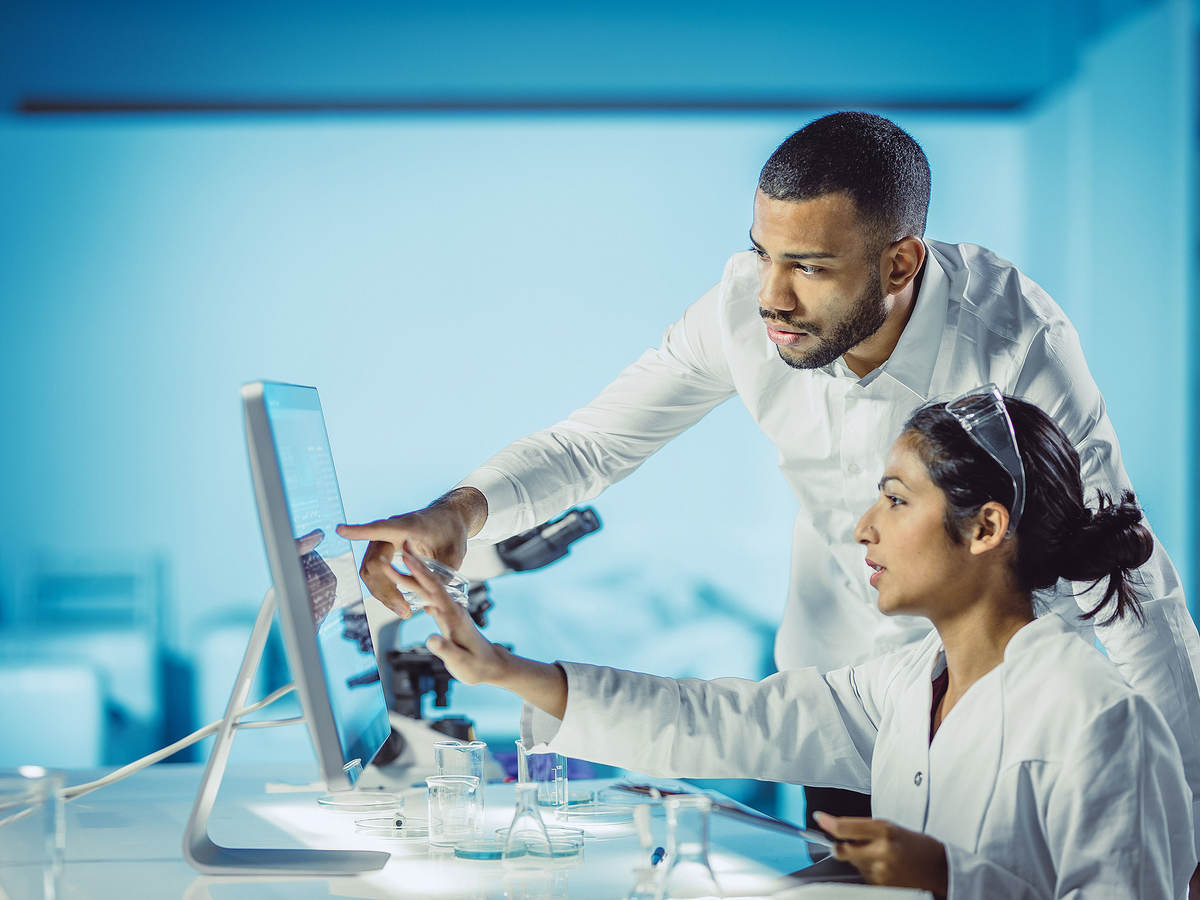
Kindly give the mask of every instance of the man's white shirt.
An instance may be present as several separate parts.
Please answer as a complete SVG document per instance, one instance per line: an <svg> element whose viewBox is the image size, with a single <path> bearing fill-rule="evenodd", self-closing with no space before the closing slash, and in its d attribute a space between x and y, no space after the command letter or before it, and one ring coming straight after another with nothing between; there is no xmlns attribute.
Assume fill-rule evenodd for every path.
<svg viewBox="0 0 1200 900"><path fill-rule="evenodd" d="M887 452L912 410L929 400L950 398L988 382L1047 411L1071 439L1081 458L1087 500L1094 505L1097 488L1116 498L1129 484L1114 431L1071 324L1050 296L1007 261L978 246L927 241L927 260L912 315L889 361L861 380L839 360L821 369L796 370L783 363L759 316L757 257L749 250L732 256L720 281L667 329L661 346L647 351L587 405L554 426L508 445L460 483L478 488L488 500L488 520L475 541L493 543L547 521L633 472L645 459L735 393L778 449L780 469L797 498L789 592L774 651L780 670L808 665L824 671L868 659L924 637L931 628L925 619L879 614L862 547L853 540L853 526L874 501ZM1177 572L1157 539L1153 556L1138 572L1145 600L1146 626L1131 619L1094 631L1125 679L1157 705L1179 744L1193 797L1200 801L1200 638L1188 613ZM1094 606L1100 593L1071 594L1071 584L1042 598L1090 638L1090 629L1078 619L1078 608Z"/></svg>

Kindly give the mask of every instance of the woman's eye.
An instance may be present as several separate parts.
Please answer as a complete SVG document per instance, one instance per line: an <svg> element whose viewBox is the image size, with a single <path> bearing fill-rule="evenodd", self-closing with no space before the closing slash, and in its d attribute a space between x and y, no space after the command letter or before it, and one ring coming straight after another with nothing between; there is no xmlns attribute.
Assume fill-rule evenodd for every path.
<svg viewBox="0 0 1200 900"><path fill-rule="evenodd" d="M894 507L903 504L903 501L898 497L894 495L889 494L885 494L885 498L886 498L890 506Z"/></svg>

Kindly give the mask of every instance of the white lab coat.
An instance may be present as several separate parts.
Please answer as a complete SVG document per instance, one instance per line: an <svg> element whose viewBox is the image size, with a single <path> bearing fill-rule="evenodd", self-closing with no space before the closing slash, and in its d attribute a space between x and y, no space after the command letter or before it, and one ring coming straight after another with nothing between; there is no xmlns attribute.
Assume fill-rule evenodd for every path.
<svg viewBox="0 0 1200 900"><path fill-rule="evenodd" d="M925 637L930 623L919 617L881 615L853 529L861 514L874 502L888 450L911 411L928 400L950 398L989 381L1047 411L1064 430L1079 452L1088 502L1099 488L1115 497L1129 484L1115 433L1070 321L1048 295L1007 261L978 246L927 241L928 256L916 305L894 352L883 365L860 380L840 359L821 369L795 370L783 363L758 314L759 267L752 251L732 256L720 281L667 329L662 344L625 369L596 399L552 427L512 443L461 482L480 489L488 501L488 520L476 540L490 544L548 520L632 473L648 456L735 394L778 450L780 470L797 498L789 592L774 649L779 670L815 665L821 672L864 661ZM1120 621L1095 632L1127 681L1155 703L1166 718L1183 753L1200 820L1200 638L1187 610L1180 580L1161 544L1156 541L1153 556L1141 569L1146 623ZM1069 589L1042 599L1089 633L1074 613L1097 603L1104 586L1073 598Z"/></svg>
<svg viewBox="0 0 1200 900"><path fill-rule="evenodd" d="M1020 629L1007 646L1003 663L974 684L947 715L931 744L929 738L932 679L945 670L945 659L938 634L870 662L821 675L814 669L789 670L760 681L675 679L565 662L569 694L562 722L527 706L521 724L527 744L655 775L679 777L747 777L871 792L873 816L931 835L947 846L951 900L1002 900L1006 898L1180 898L1194 865L1191 800L1178 747L1158 709L1126 685L1114 667L1055 614L1049 614Z"/></svg>

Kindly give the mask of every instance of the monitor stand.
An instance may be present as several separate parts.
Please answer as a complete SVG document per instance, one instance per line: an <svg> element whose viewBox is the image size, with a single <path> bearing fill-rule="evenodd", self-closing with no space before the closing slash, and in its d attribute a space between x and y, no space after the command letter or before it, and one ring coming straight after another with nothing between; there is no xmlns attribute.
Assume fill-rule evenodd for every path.
<svg viewBox="0 0 1200 900"><path fill-rule="evenodd" d="M207 825L222 781L238 722L237 715L244 708L254 677L257 672L276 608L275 594L273 587L264 598L201 782L183 838L183 853L188 862L199 871L211 875L342 875L377 870L385 865L390 856L387 852L276 848L230 848L215 843L209 835Z"/></svg>

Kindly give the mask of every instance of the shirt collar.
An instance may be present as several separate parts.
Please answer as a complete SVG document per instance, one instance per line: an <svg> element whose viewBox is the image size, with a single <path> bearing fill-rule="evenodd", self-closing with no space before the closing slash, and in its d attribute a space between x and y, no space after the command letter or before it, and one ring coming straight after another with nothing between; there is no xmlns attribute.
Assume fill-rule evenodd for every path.
<svg viewBox="0 0 1200 900"><path fill-rule="evenodd" d="M883 374L898 382L920 397L922 401L927 400L934 370L941 344L946 319L949 279L927 243L921 286L912 313L893 352L881 368Z"/></svg>

